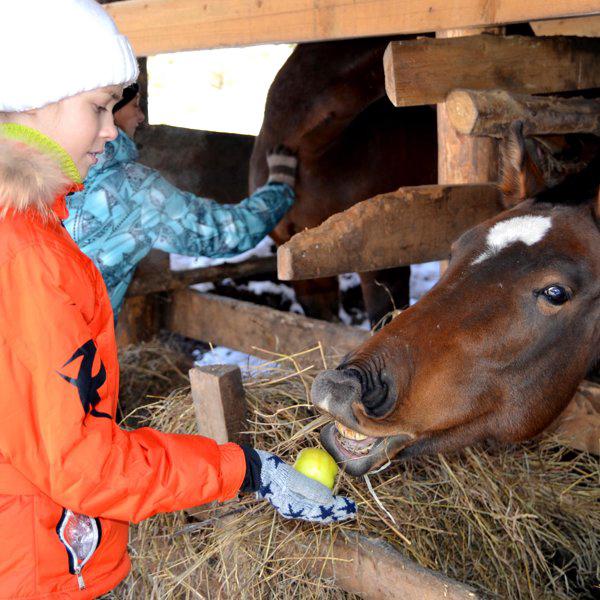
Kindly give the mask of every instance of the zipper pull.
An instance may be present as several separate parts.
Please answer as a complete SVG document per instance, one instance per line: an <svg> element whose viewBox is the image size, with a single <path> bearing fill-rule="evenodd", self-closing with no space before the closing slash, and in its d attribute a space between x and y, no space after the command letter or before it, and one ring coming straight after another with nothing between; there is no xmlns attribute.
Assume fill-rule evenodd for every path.
<svg viewBox="0 0 600 600"><path fill-rule="evenodd" d="M81 569L79 567L75 572L76 575L78 580L79 590L87 589L86 588L86 587L83 577L81 573Z"/></svg>

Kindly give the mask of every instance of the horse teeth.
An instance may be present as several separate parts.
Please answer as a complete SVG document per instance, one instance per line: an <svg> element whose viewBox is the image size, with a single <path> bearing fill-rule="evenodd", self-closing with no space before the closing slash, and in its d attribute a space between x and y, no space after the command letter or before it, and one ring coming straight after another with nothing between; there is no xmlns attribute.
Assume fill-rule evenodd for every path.
<svg viewBox="0 0 600 600"><path fill-rule="evenodd" d="M337 431L344 437L356 441L361 441L366 440L368 436L362 434L351 429L336 421L335 424Z"/></svg>

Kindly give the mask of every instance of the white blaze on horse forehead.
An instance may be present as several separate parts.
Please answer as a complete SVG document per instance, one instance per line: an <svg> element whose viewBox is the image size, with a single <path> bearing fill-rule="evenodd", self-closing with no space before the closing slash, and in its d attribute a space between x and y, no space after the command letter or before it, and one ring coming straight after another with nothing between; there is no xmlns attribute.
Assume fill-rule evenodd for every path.
<svg viewBox="0 0 600 600"><path fill-rule="evenodd" d="M551 217L546 216L524 215L501 221L492 226L488 232L486 238L486 249L471 264L477 264L498 253L504 248L517 242L522 242L530 246L540 241L550 229L552 225Z"/></svg>

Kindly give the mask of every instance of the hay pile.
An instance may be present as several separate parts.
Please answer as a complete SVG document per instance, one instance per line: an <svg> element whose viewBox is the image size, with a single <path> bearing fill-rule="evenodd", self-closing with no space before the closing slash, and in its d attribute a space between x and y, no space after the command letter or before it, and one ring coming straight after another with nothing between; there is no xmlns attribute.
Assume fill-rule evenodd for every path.
<svg viewBox="0 0 600 600"><path fill-rule="evenodd" d="M207 509L194 520L183 513L158 516L132 529L133 573L111 596L120 600L146 598L174 599L229 597L255 599L337 599L354 597L333 587L331 581L309 575L311 560L324 552L318 545L325 535L351 530L385 539L417 563L474 586L487 598L592 598L598 590L600 563L600 495L598 459L588 454L569 451L550 438L492 453L470 448L460 456L425 458L395 465L370 479L377 497L395 520L394 524L370 494L364 480L340 476L339 490L359 501L359 519L350 525L323 527L280 519L266 503L247 498ZM316 446L323 418L316 419L308 400L311 378L321 366L319 352L315 352L315 368L302 372L289 360L257 370L244 384L250 409L248 440L258 447L272 450L292 462L302 446ZM187 386L148 406L151 425L166 431L192 433L196 430L194 414Z"/></svg>

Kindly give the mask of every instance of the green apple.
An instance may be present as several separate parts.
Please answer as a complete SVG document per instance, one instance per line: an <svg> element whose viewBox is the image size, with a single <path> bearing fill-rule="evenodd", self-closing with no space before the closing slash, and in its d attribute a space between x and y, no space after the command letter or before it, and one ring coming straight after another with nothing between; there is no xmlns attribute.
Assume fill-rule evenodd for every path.
<svg viewBox="0 0 600 600"><path fill-rule="evenodd" d="M294 464L294 468L301 473L321 483L331 489L333 488L338 470L338 466L330 454L323 449L319 448L305 448L299 454Z"/></svg>

